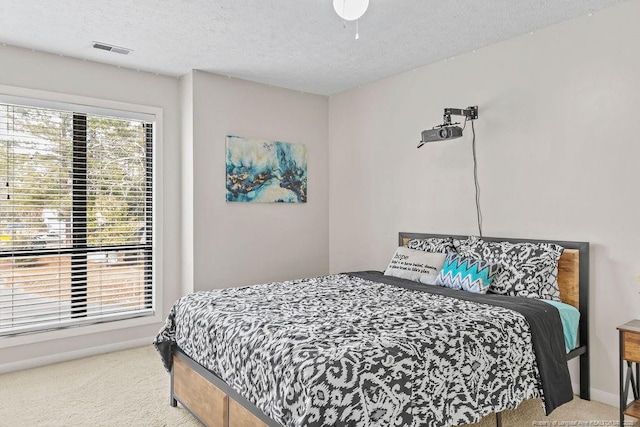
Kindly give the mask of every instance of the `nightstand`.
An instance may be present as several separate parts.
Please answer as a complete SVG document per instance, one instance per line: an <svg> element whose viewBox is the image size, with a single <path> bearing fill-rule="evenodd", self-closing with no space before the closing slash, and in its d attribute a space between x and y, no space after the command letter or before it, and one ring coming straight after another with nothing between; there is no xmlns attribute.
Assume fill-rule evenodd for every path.
<svg viewBox="0 0 640 427"><path fill-rule="evenodd" d="M620 406L620 426L624 426L624 414L629 415L635 418L640 418L640 324L640 320L636 319L618 327L619 333L619 364ZM629 404L627 403L630 389L632 391L634 400ZM626 374L624 367L626 362Z"/></svg>

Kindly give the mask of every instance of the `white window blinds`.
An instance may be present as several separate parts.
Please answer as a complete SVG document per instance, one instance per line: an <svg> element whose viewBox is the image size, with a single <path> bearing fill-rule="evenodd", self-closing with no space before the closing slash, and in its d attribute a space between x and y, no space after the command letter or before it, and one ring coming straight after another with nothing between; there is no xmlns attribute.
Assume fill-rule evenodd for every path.
<svg viewBox="0 0 640 427"><path fill-rule="evenodd" d="M111 111L109 116L83 113L81 108L55 109L0 103L0 336L153 314L153 185L152 178L153 122L119 116Z"/></svg>

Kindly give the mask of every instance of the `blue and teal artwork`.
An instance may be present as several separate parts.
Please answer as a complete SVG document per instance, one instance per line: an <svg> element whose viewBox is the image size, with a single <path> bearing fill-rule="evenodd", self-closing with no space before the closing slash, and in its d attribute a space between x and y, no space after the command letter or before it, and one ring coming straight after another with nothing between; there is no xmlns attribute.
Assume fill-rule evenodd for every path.
<svg viewBox="0 0 640 427"><path fill-rule="evenodd" d="M236 136L226 136L226 200L230 202L266 202L289 203L307 203L307 154L305 145L301 144L245 138Z"/></svg>

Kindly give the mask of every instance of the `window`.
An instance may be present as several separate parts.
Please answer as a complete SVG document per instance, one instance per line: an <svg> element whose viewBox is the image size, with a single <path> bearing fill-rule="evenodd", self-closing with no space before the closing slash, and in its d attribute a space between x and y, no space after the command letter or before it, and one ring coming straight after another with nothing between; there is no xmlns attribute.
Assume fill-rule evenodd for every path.
<svg viewBox="0 0 640 427"><path fill-rule="evenodd" d="M152 177L154 116L62 104L53 109L26 103L0 103L0 336L149 315L154 314L153 187Z"/></svg>

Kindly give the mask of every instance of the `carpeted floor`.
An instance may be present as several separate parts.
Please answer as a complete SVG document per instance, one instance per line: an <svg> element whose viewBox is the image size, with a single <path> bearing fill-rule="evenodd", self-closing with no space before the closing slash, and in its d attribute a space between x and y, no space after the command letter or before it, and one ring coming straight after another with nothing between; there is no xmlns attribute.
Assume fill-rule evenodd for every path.
<svg viewBox="0 0 640 427"><path fill-rule="evenodd" d="M163 370L159 357L151 345L140 348L112 353L23 371L0 375L0 426L24 427L43 426L200 426L198 422L182 407L175 408L169 407L169 375ZM617 408L594 402L588 402L575 398L573 401L559 408L549 417L545 417L539 400L525 401L518 409L503 413L503 426L508 427L539 426L576 426L617 425L618 413ZM495 416L488 416L474 427L495 427ZM640 423L631 424L632 419L627 417L628 425L640 427Z"/></svg>

